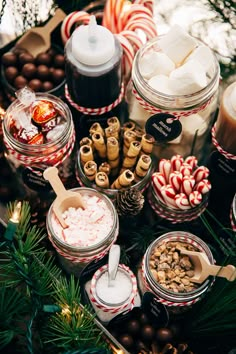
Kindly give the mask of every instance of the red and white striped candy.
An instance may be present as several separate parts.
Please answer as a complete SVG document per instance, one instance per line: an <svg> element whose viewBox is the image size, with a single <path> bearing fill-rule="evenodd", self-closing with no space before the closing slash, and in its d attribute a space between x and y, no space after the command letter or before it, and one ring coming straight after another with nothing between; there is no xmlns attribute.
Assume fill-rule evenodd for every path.
<svg viewBox="0 0 236 354"><path fill-rule="evenodd" d="M189 176L184 176L182 180L182 184L180 189L181 193L183 193L187 195L187 196L191 194L190 193L193 191L193 188L195 184L195 180L193 176L191 175Z"/></svg>
<svg viewBox="0 0 236 354"><path fill-rule="evenodd" d="M154 172L152 176L152 183L154 190L156 193L158 197L160 197L161 200L164 201L161 192L161 187L165 185L166 183L165 179L162 173L158 172Z"/></svg>
<svg viewBox="0 0 236 354"><path fill-rule="evenodd" d="M202 180L207 178L209 175L209 169L207 167L203 166L200 166L194 171L193 175L195 179L196 183Z"/></svg>
<svg viewBox="0 0 236 354"><path fill-rule="evenodd" d="M201 193L197 191L194 191L190 193L189 198L190 205L193 207L198 206L202 201L202 195Z"/></svg>
<svg viewBox="0 0 236 354"><path fill-rule="evenodd" d="M174 189L177 193L181 190L180 189L182 182L183 176L181 172L177 171L173 172L171 172L169 178L169 184L171 184Z"/></svg>
<svg viewBox="0 0 236 354"><path fill-rule="evenodd" d="M176 193L171 185L167 184L169 185L162 186L161 189L161 193L166 205L173 208L177 209L177 207L175 201L175 197Z"/></svg>
<svg viewBox="0 0 236 354"><path fill-rule="evenodd" d="M180 193L175 196L175 202L178 208L182 210L187 210L191 208L191 206L189 202L188 198L184 193Z"/></svg>
<svg viewBox="0 0 236 354"><path fill-rule="evenodd" d="M195 191L197 191L202 194L205 194L209 192L211 188L211 184L209 180L205 179L204 179L200 181L195 185L194 190Z"/></svg>
<svg viewBox="0 0 236 354"><path fill-rule="evenodd" d="M180 167L181 167L184 161L183 157L182 156L177 154L177 155L172 156L171 161L170 159L171 163L171 171L180 171Z"/></svg>
<svg viewBox="0 0 236 354"><path fill-rule="evenodd" d="M180 172L181 172L183 176L190 176L192 172L192 166L187 163L184 162L180 168Z"/></svg>
<svg viewBox="0 0 236 354"><path fill-rule="evenodd" d="M71 34L71 32L72 26L78 23L88 24L90 19L90 15L87 12L83 11L74 11L65 17L62 23L61 28L61 35L63 43L65 44L69 38Z"/></svg>
<svg viewBox="0 0 236 354"><path fill-rule="evenodd" d="M196 157L194 156L190 156L186 157L186 158L184 162L188 164L194 169L195 169L198 163L198 161Z"/></svg>
<svg viewBox="0 0 236 354"><path fill-rule="evenodd" d="M161 172L165 178L166 184L168 184L170 172L171 172L171 164L170 160L165 159L161 159L159 163L159 172Z"/></svg>

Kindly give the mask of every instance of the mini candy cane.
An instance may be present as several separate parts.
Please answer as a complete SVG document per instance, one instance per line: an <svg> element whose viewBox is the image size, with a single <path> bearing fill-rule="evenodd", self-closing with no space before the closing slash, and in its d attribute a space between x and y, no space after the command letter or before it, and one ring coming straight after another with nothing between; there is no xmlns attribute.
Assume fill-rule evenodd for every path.
<svg viewBox="0 0 236 354"><path fill-rule="evenodd" d="M154 190L158 196L159 196L162 201L164 201L161 192L161 187L165 185L166 183L165 179L162 173L158 172L154 172L152 176L152 181L154 189Z"/></svg>
<svg viewBox="0 0 236 354"><path fill-rule="evenodd" d="M71 29L74 24L78 22L82 22L84 24L88 24L89 22L90 16L87 12L83 11L74 11L64 18L64 19L61 26L61 35L63 43L65 44L69 38L71 34Z"/></svg>
<svg viewBox="0 0 236 354"><path fill-rule="evenodd" d="M189 164L184 162L180 168L180 172L181 172L183 176L190 176L192 172L192 168Z"/></svg>
<svg viewBox="0 0 236 354"><path fill-rule="evenodd" d="M184 162L188 164L194 169L195 169L198 163L198 161L196 157L194 156L190 156L186 157L186 158Z"/></svg>
<svg viewBox="0 0 236 354"><path fill-rule="evenodd" d="M118 18L117 23L118 21L118 26L117 30L120 31L124 29L128 22L132 20L132 17L138 14L143 15L147 15L151 20L153 17L151 11L147 8L142 5L136 4L131 4L124 6L123 11L122 11L118 14Z"/></svg>
<svg viewBox="0 0 236 354"><path fill-rule="evenodd" d="M149 9L153 15L154 5L154 0L134 0L134 3L141 4Z"/></svg>
<svg viewBox="0 0 236 354"><path fill-rule="evenodd" d="M171 172L171 164L170 160L165 159L161 159L159 162L159 171L163 174L164 178L165 176L166 184L168 184L170 172Z"/></svg>
<svg viewBox="0 0 236 354"><path fill-rule="evenodd" d="M171 163L171 171L180 171L180 167L181 167L184 161L183 157L182 156L177 154L177 155L172 156L171 161L170 159Z"/></svg>
<svg viewBox="0 0 236 354"><path fill-rule="evenodd" d="M195 191L197 191L202 194L205 194L209 192L211 188L211 184L209 180L205 179L204 179L200 181L195 185L194 190Z"/></svg>
<svg viewBox="0 0 236 354"><path fill-rule="evenodd" d="M119 40L124 52L123 61L123 69L124 77L127 78L130 74L132 67L132 65L135 54L134 50L131 44L128 39L126 39L123 35L119 34L116 34L116 36Z"/></svg>
<svg viewBox="0 0 236 354"><path fill-rule="evenodd" d="M179 193L180 189L182 182L183 176L181 172L177 171L173 172L171 172L169 178L169 184L172 185L172 186L177 193L178 191Z"/></svg>
<svg viewBox="0 0 236 354"><path fill-rule="evenodd" d="M132 31L124 30L125 31L121 31L120 34L121 35L127 39L129 40L133 47L135 51L139 50L143 44L142 40L141 39L136 33Z"/></svg>
<svg viewBox="0 0 236 354"><path fill-rule="evenodd" d="M191 175L189 176L184 176L182 182L181 189L180 189L182 193L186 194L187 196L190 195L190 194L193 190L193 188L195 184L195 180L193 176Z"/></svg>
<svg viewBox="0 0 236 354"><path fill-rule="evenodd" d="M206 179L209 175L209 170L208 168L204 166L202 166L198 167L193 173L193 176L196 182L196 183L202 180L202 179Z"/></svg>
<svg viewBox="0 0 236 354"><path fill-rule="evenodd" d="M191 206L194 207L198 206L202 201L202 197L201 193L198 192L198 191L194 191L190 193L189 197L189 201Z"/></svg>
<svg viewBox="0 0 236 354"><path fill-rule="evenodd" d="M182 210L186 210L191 209L191 206L189 202L188 197L183 193L179 193L181 194L176 194L175 198L175 202L178 208Z"/></svg>
<svg viewBox="0 0 236 354"><path fill-rule="evenodd" d="M173 208L177 209L177 207L175 201L175 196L176 194L172 186L168 184L169 185L163 186L161 188L161 193L166 205Z"/></svg>

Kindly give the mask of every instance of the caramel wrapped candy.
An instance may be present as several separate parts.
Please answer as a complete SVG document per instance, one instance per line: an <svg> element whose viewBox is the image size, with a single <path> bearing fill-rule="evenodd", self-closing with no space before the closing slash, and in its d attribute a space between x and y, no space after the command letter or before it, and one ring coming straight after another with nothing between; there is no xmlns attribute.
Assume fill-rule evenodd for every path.
<svg viewBox="0 0 236 354"><path fill-rule="evenodd" d="M137 182L144 178L146 175L150 167L152 161L150 156L148 155L141 155L137 163L134 174L135 178L135 182Z"/></svg>
<svg viewBox="0 0 236 354"><path fill-rule="evenodd" d="M105 159L107 155L106 150L106 146L103 135L100 133L95 133L92 135L92 139L94 146L94 147L97 151L100 158Z"/></svg>
<svg viewBox="0 0 236 354"><path fill-rule="evenodd" d="M95 176L97 172L97 165L95 161L90 161L92 160L88 161L87 161L84 166L84 172L86 176L90 181L94 181L95 180Z"/></svg>
<svg viewBox="0 0 236 354"><path fill-rule="evenodd" d="M94 160L93 151L92 152L92 147L88 145L84 145L82 146L81 146L79 151L80 155L81 164L84 165L87 161L91 161Z"/></svg>
<svg viewBox="0 0 236 354"><path fill-rule="evenodd" d="M125 188L129 186L130 186L134 179L134 175L133 172L128 169L127 169L115 180L111 186L112 189L118 189Z"/></svg>
<svg viewBox="0 0 236 354"><path fill-rule="evenodd" d="M102 172L97 172L95 178L95 182L98 187L105 188L109 188L109 179L106 173Z"/></svg>

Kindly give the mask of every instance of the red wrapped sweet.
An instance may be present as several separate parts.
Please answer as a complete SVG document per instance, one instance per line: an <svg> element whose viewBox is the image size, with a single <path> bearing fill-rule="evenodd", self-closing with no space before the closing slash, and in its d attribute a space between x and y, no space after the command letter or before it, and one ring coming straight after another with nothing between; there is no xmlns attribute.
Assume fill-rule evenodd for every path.
<svg viewBox="0 0 236 354"><path fill-rule="evenodd" d="M40 125L44 124L52 119L57 116L57 111L54 106L53 103L50 102L45 100L40 100L42 101L38 101L33 107L32 112L32 119L35 123Z"/></svg>
<svg viewBox="0 0 236 354"><path fill-rule="evenodd" d="M19 141L26 144L43 144L44 141L42 133L39 132L37 127L33 125L30 126L26 128L22 128L17 131L17 129L14 133L14 137Z"/></svg>

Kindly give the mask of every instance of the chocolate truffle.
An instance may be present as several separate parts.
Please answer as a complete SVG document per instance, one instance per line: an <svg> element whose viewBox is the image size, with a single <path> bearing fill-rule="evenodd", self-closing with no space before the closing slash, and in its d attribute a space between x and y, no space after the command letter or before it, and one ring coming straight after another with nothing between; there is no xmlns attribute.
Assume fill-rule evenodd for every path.
<svg viewBox="0 0 236 354"><path fill-rule="evenodd" d="M64 70L60 69L54 69L52 72L52 78L54 83L57 84L61 83L63 80L65 76L65 74Z"/></svg>
<svg viewBox="0 0 236 354"><path fill-rule="evenodd" d="M56 51L54 48L50 48L47 52L47 54L48 54L53 57L55 56L57 52Z"/></svg>
<svg viewBox="0 0 236 354"><path fill-rule="evenodd" d="M49 76L49 68L45 65L41 64L43 65L39 65L37 68L37 77L41 80L48 80Z"/></svg>
<svg viewBox="0 0 236 354"><path fill-rule="evenodd" d="M23 76L27 78L27 79L31 79L31 78L35 77L36 71L37 70L35 65L32 63L26 63L22 68L21 72Z"/></svg>
<svg viewBox="0 0 236 354"><path fill-rule="evenodd" d="M127 330L130 334L134 335L138 333L140 329L140 325L138 321L135 319L131 319L127 324Z"/></svg>
<svg viewBox="0 0 236 354"><path fill-rule="evenodd" d="M16 77L14 81L14 87L18 89L22 88L26 86L28 82L26 78L21 75L20 75Z"/></svg>
<svg viewBox="0 0 236 354"><path fill-rule="evenodd" d="M146 341L152 341L153 337L154 339L155 333L154 328L150 325L144 325L142 328L142 330L141 335L143 340Z"/></svg>
<svg viewBox="0 0 236 354"><path fill-rule="evenodd" d="M46 53L39 53L36 58L36 63L39 65L43 64L45 65L49 65L51 62L52 58L50 54Z"/></svg>
<svg viewBox="0 0 236 354"><path fill-rule="evenodd" d="M46 81L42 83L42 87L43 91L47 92L48 91L52 90L54 86L52 82L48 81Z"/></svg>
<svg viewBox="0 0 236 354"><path fill-rule="evenodd" d="M17 64L17 55L12 52L6 52L8 53L4 53L2 57L2 62L4 66L13 66Z"/></svg>
<svg viewBox="0 0 236 354"><path fill-rule="evenodd" d="M166 343L171 341L173 339L173 335L171 330L167 328L159 328L156 332L156 339L161 342L166 342Z"/></svg>
<svg viewBox="0 0 236 354"><path fill-rule="evenodd" d="M56 54L58 55L55 55L53 62L54 63L54 67L57 68L62 68L63 70L65 62L64 59L64 55L60 54Z"/></svg>
<svg viewBox="0 0 236 354"><path fill-rule="evenodd" d="M42 82L38 79L33 79L29 82L28 86L33 90L36 91L36 92L41 90L42 86Z"/></svg>
<svg viewBox="0 0 236 354"><path fill-rule="evenodd" d="M16 77L18 74L18 70L17 68L13 66L10 66L6 68L5 71L5 76L7 80L7 81L12 82L13 82L13 81Z"/></svg>
<svg viewBox="0 0 236 354"><path fill-rule="evenodd" d="M122 334L119 338L120 343L128 350L132 349L132 348L134 345L134 341L132 337L133 336L131 336L127 334Z"/></svg>
<svg viewBox="0 0 236 354"><path fill-rule="evenodd" d="M30 53L24 52L20 54L19 57L19 61L21 65L23 65L27 63L32 63L34 62L34 58Z"/></svg>
<svg viewBox="0 0 236 354"><path fill-rule="evenodd" d="M149 322L149 320L146 314L144 313L145 312L141 313L139 320L142 325L148 324Z"/></svg>

